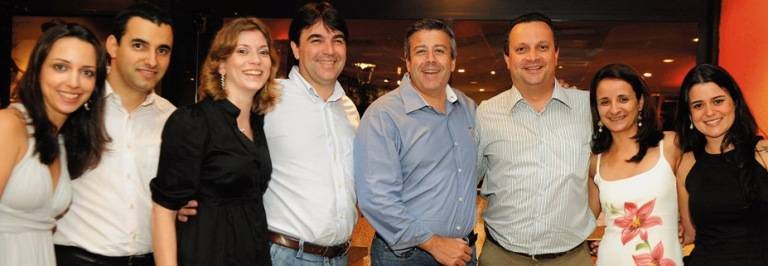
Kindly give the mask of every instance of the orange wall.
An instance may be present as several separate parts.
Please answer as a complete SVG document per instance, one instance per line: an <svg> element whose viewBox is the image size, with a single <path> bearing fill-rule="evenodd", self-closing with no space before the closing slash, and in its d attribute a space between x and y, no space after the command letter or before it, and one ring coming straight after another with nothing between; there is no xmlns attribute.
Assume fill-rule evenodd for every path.
<svg viewBox="0 0 768 266"><path fill-rule="evenodd" d="M768 133L768 21L765 16L768 9L768 1L762 0L722 0L722 4L719 35L719 64L729 71L734 77L742 89L747 102L760 127L764 133Z"/></svg>

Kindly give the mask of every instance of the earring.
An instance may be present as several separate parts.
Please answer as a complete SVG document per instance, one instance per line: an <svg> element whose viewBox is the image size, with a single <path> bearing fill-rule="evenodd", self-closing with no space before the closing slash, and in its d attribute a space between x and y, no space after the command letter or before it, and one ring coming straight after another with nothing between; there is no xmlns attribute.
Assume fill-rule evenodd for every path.
<svg viewBox="0 0 768 266"><path fill-rule="evenodd" d="M594 140L596 140L598 137L603 131L603 125L601 121L598 121L597 124L598 128L597 132L593 133L592 138Z"/></svg>
<svg viewBox="0 0 768 266"><path fill-rule="evenodd" d="M694 127L693 122L691 117L689 116L690 125L689 128L690 130L694 130Z"/></svg>
<svg viewBox="0 0 768 266"><path fill-rule="evenodd" d="M83 107L86 111L90 111L91 110L90 105L91 100L89 100L91 99L87 100L83 106Z"/></svg>
<svg viewBox="0 0 768 266"><path fill-rule="evenodd" d="M642 112L639 112L638 115L638 127L642 127L643 123L642 125Z"/></svg>
<svg viewBox="0 0 768 266"><path fill-rule="evenodd" d="M221 74L220 77L220 83L221 89L224 89L225 85L225 74Z"/></svg>

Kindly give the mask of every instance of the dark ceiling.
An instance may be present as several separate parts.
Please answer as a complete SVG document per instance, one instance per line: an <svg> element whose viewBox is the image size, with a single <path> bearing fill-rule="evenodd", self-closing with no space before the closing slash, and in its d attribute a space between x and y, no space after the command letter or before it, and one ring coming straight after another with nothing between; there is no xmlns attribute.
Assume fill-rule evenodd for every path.
<svg viewBox="0 0 768 266"><path fill-rule="evenodd" d="M402 59L402 40L405 28L417 18L426 17L442 18L451 22L457 34L458 52L457 69L464 69L463 73L454 72L451 84L478 100L489 98L510 86L509 75L505 67L501 50L508 20L524 12L539 11L551 16L560 30L560 67L558 77L580 88L587 88L592 74L605 64L619 62L630 64L641 72L649 72L653 75L646 79L651 87L662 94L672 94L684 74L695 62L712 62L716 55L717 26L720 0L669 0L625 1L589 0L579 1L561 0L539 1L477 0L468 1L448 0L424 0L420 1L392 0L367 2L357 1L331 1L348 19L351 38L344 76L367 82L369 72L355 67L356 62L374 63L376 67L369 79L374 86L393 88L402 73L396 73L399 66L405 71ZM197 60L188 55L202 53L224 17L250 15L265 18L279 40L287 39L287 20L304 1L287 1L245 2L237 0L202 1L158 0L153 2L170 10L176 21L176 39L179 47L175 47L173 68L164 82L164 87L190 87L191 91L169 92L169 96L178 104L190 103L194 94L194 76ZM55 0L0 0L0 34L9 34L10 17L27 16L70 16L108 19L117 11L137 1L119 0ZM10 39L3 36L0 50L10 51ZM0 84L7 84L7 77L0 76ZM663 63L662 59L674 59L673 63ZM693 38L699 38L699 42L692 42ZM7 58L6 53L0 59Z"/></svg>

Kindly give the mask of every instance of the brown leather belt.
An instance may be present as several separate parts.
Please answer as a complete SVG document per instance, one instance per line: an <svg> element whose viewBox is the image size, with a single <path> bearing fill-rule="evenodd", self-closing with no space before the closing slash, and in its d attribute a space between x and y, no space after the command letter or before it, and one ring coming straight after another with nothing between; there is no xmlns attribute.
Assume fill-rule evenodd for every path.
<svg viewBox="0 0 768 266"><path fill-rule="evenodd" d="M583 246L583 244L580 244L575 247L569 250L562 252L553 253L539 254L534 255L530 254L512 251L508 251L510 252L518 255L527 257L533 260L533 261L546 260L557 258L563 256L572 252Z"/></svg>
<svg viewBox="0 0 768 266"><path fill-rule="evenodd" d="M566 251L562 252L551 253L539 254L530 254L508 250L502 246L493 238L489 232L487 226L485 229L486 237L489 241L507 251L514 254L522 256L527 257L534 261L554 259L570 253L576 250L584 245L584 242Z"/></svg>
<svg viewBox="0 0 768 266"><path fill-rule="evenodd" d="M303 242L303 251L312 254L318 255L323 257L332 258L345 254L348 250L350 246L348 242L334 246L322 246L313 244L308 242ZM269 238L271 242L278 245L296 250L300 250L302 246L301 242L291 237L279 233L268 231Z"/></svg>

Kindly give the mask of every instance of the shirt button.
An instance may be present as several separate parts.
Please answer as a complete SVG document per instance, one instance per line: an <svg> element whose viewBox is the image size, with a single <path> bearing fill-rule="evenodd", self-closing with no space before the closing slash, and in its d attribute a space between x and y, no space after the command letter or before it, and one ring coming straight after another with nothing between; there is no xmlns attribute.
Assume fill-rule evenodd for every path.
<svg viewBox="0 0 768 266"><path fill-rule="evenodd" d="M459 198L458 199L459 202L463 202L463 197L461 197Z"/></svg>
<svg viewBox="0 0 768 266"><path fill-rule="evenodd" d="M459 167L458 172L462 172L462 169L460 168Z"/></svg>
<svg viewBox="0 0 768 266"><path fill-rule="evenodd" d="M460 144L458 142L454 142L454 146L458 146Z"/></svg>
<svg viewBox="0 0 768 266"><path fill-rule="evenodd" d="M459 227L458 225L456 228L457 231L460 231L461 229L460 225Z"/></svg>

